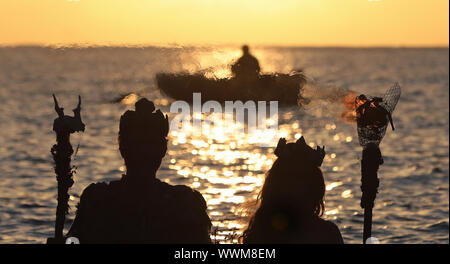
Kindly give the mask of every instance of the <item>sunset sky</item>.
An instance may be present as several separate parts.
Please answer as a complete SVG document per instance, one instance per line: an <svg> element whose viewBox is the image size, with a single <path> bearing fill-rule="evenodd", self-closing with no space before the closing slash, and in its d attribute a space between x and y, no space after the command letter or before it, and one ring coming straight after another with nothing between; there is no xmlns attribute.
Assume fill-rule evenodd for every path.
<svg viewBox="0 0 450 264"><path fill-rule="evenodd" d="M245 43L261 45L302 46L449 46L449 0L443 0L0 0L0 45L38 44L43 45L93 44L105 45L228 44L238 44Z"/></svg>

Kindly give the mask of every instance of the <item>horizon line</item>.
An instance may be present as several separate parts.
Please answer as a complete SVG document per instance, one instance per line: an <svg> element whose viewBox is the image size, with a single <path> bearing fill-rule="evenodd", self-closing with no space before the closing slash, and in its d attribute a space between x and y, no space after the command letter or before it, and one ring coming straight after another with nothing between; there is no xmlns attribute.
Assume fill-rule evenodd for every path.
<svg viewBox="0 0 450 264"><path fill-rule="evenodd" d="M78 49L87 48L200 48L223 47L239 47L243 45L234 43L225 44L217 43L188 43L184 44L178 43L148 43L138 44L124 43L120 44L116 43L53 43L49 44L39 43L25 43L7 44L0 43L0 48L10 48L31 47L54 48L80 48ZM405 49L409 48L414 49L426 48L433 49L448 49L450 44L422 45L395 45L389 44L367 45L350 45L352 44L344 45L340 44L328 45L313 45L291 44L251 44L244 43L250 46L258 48L351 48L372 49L389 48L396 49L394 48Z"/></svg>

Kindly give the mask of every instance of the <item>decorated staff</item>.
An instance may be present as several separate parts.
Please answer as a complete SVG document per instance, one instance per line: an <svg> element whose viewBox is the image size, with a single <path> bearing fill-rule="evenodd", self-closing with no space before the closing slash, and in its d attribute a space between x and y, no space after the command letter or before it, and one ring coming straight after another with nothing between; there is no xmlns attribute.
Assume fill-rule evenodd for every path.
<svg viewBox="0 0 450 264"><path fill-rule="evenodd" d="M57 199L56 219L55 224L55 233L53 238L48 238L47 243L51 244L60 243L64 243L64 237L63 232L66 214L68 213L68 203L69 197L68 190L74 183L72 176L74 172L71 164L71 156L73 153L73 149L70 140L70 134L77 132L84 131L85 127L81 119L80 110L81 112L81 96L78 97L79 101L77 107L73 109L74 115L73 117L64 115L64 108L59 107L56 97L53 95L55 110L58 115L53 124L53 129L56 133L56 138L57 144L53 145L51 151L55 164L55 170L57 181L58 190Z"/></svg>
<svg viewBox="0 0 450 264"><path fill-rule="evenodd" d="M364 220L363 243L367 243L367 239L371 237L372 219L372 211L379 185L379 181L377 173L380 165L384 163L379 146L380 143L385 134L389 122L393 130L395 129L393 123L392 114L399 99L401 94L401 87L396 83L388 90L383 97L368 97L363 94L356 97L355 104L357 127L359 142L363 148L361 164L361 188L362 192L361 203L361 207L364 208Z"/></svg>

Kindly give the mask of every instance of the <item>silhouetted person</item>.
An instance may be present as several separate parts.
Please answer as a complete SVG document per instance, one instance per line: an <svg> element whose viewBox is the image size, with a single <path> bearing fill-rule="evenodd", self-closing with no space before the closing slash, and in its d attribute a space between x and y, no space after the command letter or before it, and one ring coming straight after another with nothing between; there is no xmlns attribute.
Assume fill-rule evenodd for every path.
<svg viewBox="0 0 450 264"><path fill-rule="evenodd" d="M324 148L315 150L309 147L302 136L296 143L286 144L286 140L281 138L275 151L277 159L267 174L263 188L258 198L259 207L251 218L249 224L242 237L244 243L255 244L274 243L315 244L329 244L344 243L340 233L336 225L321 218L324 211L324 202L325 188L324 179L320 167L325 154Z"/></svg>
<svg viewBox="0 0 450 264"><path fill-rule="evenodd" d="M119 180L106 183L98 183L89 185L82 193L74 222L69 232L69 236L79 237L81 243L210 243L209 235L211 222L206 212L206 202L200 193L184 185L173 186L161 181L156 178L156 173L167 150L167 136L169 128L168 120L159 109L154 113L155 108L153 103L144 98L135 103L135 111L127 111L120 117L119 148L126 165L126 174Z"/></svg>
<svg viewBox="0 0 450 264"><path fill-rule="evenodd" d="M252 55L249 52L249 48L246 44L242 48L243 54L232 66L231 68L232 72L236 78L246 80L254 80L258 78L260 72L260 68L258 60Z"/></svg>

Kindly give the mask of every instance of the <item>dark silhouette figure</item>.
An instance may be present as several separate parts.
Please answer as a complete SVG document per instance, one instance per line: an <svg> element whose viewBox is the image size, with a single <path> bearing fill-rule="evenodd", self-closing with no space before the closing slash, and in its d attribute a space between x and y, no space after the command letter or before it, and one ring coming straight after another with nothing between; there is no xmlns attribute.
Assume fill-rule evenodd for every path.
<svg viewBox="0 0 450 264"><path fill-rule="evenodd" d="M242 48L243 54L232 66L231 68L232 72L237 79L248 80L256 80L258 77L260 72L260 68L258 60L252 55L251 55L249 51L249 47L245 44Z"/></svg>
<svg viewBox="0 0 450 264"><path fill-rule="evenodd" d="M83 191L73 224L69 232L69 236L75 236L83 243L210 243L210 235L211 222L206 212L206 202L200 193L182 185L173 186L161 181L156 178L156 173L167 150L167 136L169 128L168 120L159 109L154 113L155 108L153 103L144 98L135 103L135 111L126 111L120 118L119 143L120 153L124 159L127 171L121 180L104 183L91 184Z"/></svg>
<svg viewBox="0 0 450 264"><path fill-rule="evenodd" d="M315 150L308 146L302 136L296 143L286 144L286 140L281 138L274 153L278 158L268 172L261 192L258 198L259 207L252 217L247 228L244 232L242 238L244 243L255 244L274 243L315 244L339 244L344 242L336 225L321 218L324 211L325 182L320 167L325 154L324 148L319 147Z"/></svg>
<svg viewBox="0 0 450 264"><path fill-rule="evenodd" d="M57 144L52 146L51 151L55 165L55 170L57 182L57 204L54 237L48 238L47 243L50 244L61 244L65 241L63 233L64 226L69 207L68 201L70 197L68 193L74 182L72 177L74 172L74 168L71 164L71 157L73 153L73 149L70 140L70 135L77 132L84 132L85 126L81 118L81 96L78 97L79 101L77 107L73 111L75 116L69 116L64 114L64 108L60 107L55 95L53 93L54 104L55 110L58 115L53 124L53 129L56 133L56 138Z"/></svg>

